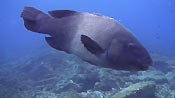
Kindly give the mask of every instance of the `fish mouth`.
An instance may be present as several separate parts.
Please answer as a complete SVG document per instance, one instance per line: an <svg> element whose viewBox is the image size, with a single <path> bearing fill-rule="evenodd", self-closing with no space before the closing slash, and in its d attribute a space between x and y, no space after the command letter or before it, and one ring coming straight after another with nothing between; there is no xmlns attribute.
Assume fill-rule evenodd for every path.
<svg viewBox="0 0 175 98"><path fill-rule="evenodd" d="M146 59L144 63L143 62L139 62L138 60L137 67L140 69L138 70L144 71L148 70L150 65L151 67L152 65L152 60L153 59L150 58Z"/></svg>
<svg viewBox="0 0 175 98"><path fill-rule="evenodd" d="M149 69L149 65L151 64L142 64L140 67L141 71L144 71Z"/></svg>

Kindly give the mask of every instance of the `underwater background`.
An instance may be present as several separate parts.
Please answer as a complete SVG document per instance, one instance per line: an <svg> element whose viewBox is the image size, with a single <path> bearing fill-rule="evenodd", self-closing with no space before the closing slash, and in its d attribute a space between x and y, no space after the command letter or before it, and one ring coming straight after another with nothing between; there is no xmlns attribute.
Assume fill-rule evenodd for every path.
<svg viewBox="0 0 175 98"><path fill-rule="evenodd" d="M0 28L1 26L0 44L0 98L175 98L175 0L87 0L89 1L81 0L9 0L5 0L1 1ZM20 15L25 6L32 6L45 12L55 10L67 9L82 12L99 13L103 15L111 17L119 21L124 26L131 31L150 53L153 59L153 65L149 70L137 72L120 71L104 68L100 68L85 62L73 55L58 51L50 47L46 42L44 38L47 35L42 35L26 30L23 24L23 21Z"/></svg>

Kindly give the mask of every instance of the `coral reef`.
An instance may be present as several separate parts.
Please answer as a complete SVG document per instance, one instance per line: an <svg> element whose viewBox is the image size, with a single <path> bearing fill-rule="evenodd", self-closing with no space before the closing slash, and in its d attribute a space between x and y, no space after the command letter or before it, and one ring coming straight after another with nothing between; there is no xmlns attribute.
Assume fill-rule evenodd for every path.
<svg viewBox="0 0 175 98"><path fill-rule="evenodd" d="M152 54L154 60L154 64L149 70L141 72L118 71L110 69L97 67L84 62L75 56L70 54L66 54L63 52L59 52L52 49L49 49L34 55L27 55L21 58L14 60L6 62L1 60L0 69L0 98L175 98L175 63L175 58L169 58L165 56L158 54Z"/></svg>

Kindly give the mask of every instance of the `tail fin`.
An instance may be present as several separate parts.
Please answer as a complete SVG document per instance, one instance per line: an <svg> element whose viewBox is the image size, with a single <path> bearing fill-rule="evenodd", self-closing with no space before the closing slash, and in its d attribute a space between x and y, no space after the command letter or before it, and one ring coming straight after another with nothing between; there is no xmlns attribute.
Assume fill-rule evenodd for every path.
<svg viewBox="0 0 175 98"><path fill-rule="evenodd" d="M38 32L38 28L40 27L40 23L39 22L41 21L38 21L44 18L49 17L47 14L45 14L42 12L32 7L25 7L21 15L22 19L23 17L25 27L29 30L30 30L34 32Z"/></svg>

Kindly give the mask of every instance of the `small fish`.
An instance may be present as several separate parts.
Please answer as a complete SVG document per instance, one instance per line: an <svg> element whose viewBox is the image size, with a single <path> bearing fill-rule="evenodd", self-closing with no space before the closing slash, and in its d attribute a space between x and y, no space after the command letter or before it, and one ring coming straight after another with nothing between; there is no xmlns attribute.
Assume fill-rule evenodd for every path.
<svg viewBox="0 0 175 98"><path fill-rule="evenodd" d="M21 15L24 21L24 24L27 29L31 31L50 35L50 37L45 37L45 39L50 46L58 50L77 55L79 57L83 60L97 66L119 70L136 71L140 71L147 70L152 63L152 59L147 51L136 38L132 35L130 31L129 31L116 21L114 19L98 14L84 13L68 10L58 10L50 11L46 14L39 10L32 7L25 7Z"/></svg>

